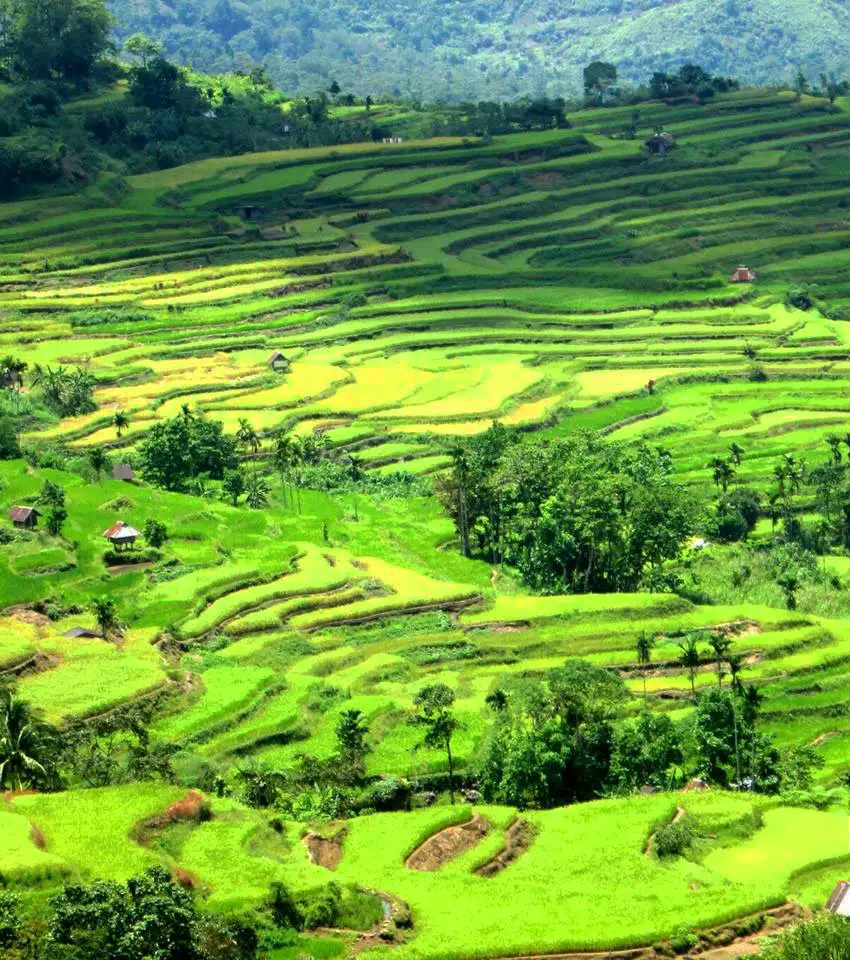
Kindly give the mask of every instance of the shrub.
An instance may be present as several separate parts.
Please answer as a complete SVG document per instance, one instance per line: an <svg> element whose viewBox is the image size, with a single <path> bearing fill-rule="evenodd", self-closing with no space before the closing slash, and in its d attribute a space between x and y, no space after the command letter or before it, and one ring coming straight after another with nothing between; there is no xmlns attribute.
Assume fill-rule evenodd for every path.
<svg viewBox="0 0 850 960"><path fill-rule="evenodd" d="M767 948L762 954L762 960L834 960L834 958L850 956L850 925L845 918L826 914L796 925L785 931L776 942Z"/></svg>
<svg viewBox="0 0 850 960"><path fill-rule="evenodd" d="M20 903L19 897L12 893L4 890L0 890L0 947L11 947L16 940L21 927L21 922L18 910Z"/></svg>
<svg viewBox="0 0 850 960"><path fill-rule="evenodd" d="M149 563L158 561L161 557L159 551L152 548L137 550L118 550L108 549L103 554L103 561L106 566L111 566L130 565L140 563Z"/></svg>
<svg viewBox="0 0 850 960"><path fill-rule="evenodd" d="M655 851L660 858L683 855L693 841L694 835L693 829L687 818L683 817L678 820L664 825L657 830L655 837Z"/></svg>

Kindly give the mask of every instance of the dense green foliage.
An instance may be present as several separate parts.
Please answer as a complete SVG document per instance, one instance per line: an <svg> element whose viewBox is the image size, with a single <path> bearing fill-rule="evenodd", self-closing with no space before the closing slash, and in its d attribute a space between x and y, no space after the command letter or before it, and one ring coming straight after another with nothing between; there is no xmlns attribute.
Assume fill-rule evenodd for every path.
<svg viewBox="0 0 850 960"><path fill-rule="evenodd" d="M42 932L36 924L29 926L20 918L5 920L14 923L15 936L9 939L7 956L12 960L25 957L37 960L60 957L70 960L127 960L134 957L154 957L167 960L253 960L257 955L257 935L249 925L236 919L225 919L199 913L194 896L179 887L165 869L155 867L122 883L97 881L85 886L69 886L51 902L51 916L46 930Z"/></svg>
<svg viewBox="0 0 850 960"><path fill-rule="evenodd" d="M612 592L635 589L644 577L652 577L665 561L675 558L694 527L697 512L686 491L673 480L669 455L642 445L625 446L582 434L549 444L514 443L498 425L469 443L455 455L453 472L440 488L441 499L454 518L466 553L474 540L477 553L512 564L530 587L548 592Z"/></svg>
<svg viewBox="0 0 850 960"><path fill-rule="evenodd" d="M198 0L192 3L134 4L126 0L114 0L123 35L141 30L161 38L168 52L203 69L220 72L261 62L286 90L309 92L335 83L358 94L399 93L426 98L512 99L522 94L579 92L583 67L596 57L616 64L622 77L631 83L687 62L700 62L713 71L759 82L788 81L800 66L812 75L841 68L847 61L847 10L831 0L794 8L793 25L782 7L760 0L754 5L700 3L696 8L674 0L648 4L639 0L605 6L590 0L563 9L549 4L518 5L502 1L474 4L412 0L386 9L368 0L335 0L318 11L302 0L271 0L249 5Z"/></svg>

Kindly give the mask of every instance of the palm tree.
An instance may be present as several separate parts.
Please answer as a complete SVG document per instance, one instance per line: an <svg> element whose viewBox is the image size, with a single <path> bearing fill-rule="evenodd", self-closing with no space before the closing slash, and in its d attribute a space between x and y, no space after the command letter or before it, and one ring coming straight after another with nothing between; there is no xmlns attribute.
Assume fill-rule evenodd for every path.
<svg viewBox="0 0 850 960"><path fill-rule="evenodd" d="M117 411L113 417L112 423L116 430L117 436L120 439L124 430L128 428L130 420L127 414L122 411Z"/></svg>
<svg viewBox="0 0 850 960"><path fill-rule="evenodd" d="M722 687L723 669L723 664L727 657L733 642L723 633L718 633L712 635L709 639L709 644L714 655L719 687Z"/></svg>
<svg viewBox="0 0 850 960"><path fill-rule="evenodd" d="M353 488L354 521L359 522L359 515L357 489L357 484L362 478L363 473L358 460L355 456L349 454L348 461Z"/></svg>
<svg viewBox="0 0 850 960"><path fill-rule="evenodd" d="M643 681L645 708L648 702L647 691L647 671L651 661L652 651L656 643L655 637L645 631L641 631L638 635L636 642L636 650L638 661L643 669Z"/></svg>
<svg viewBox="0 0 850 960"><path fill-rule="evenodd" d="M261 446L261 439L253 427L247 419L243 417L239 419L239 428L236 434L236 441L247 450L250 450L255 458Z"/></svg>
<svg viewBox="0 0 850 960"><path fill-rule="evenodd" d="M751 684L745 688L743 698L743 717L744 723L752 728L752 753L750 759L750 776L753 781L755 778L755 757L757 742L756 744L755 727L757 718L763 699L762 695L754 685Z"/></svg>
<svg viewBox="0 0 850 960"><path fill-rule="evenodd" d="M744 450L740 445L735 442L731 442L729 449L729 460L736 468L740 466L743 460Z"/></svg>
<svg viewBox="0 0 850 960"><path fill-rule="evenodd" d="M695 687L695 672L701 663L701 658L696 638L693 634L689 634L682 643L681 641L678 645L682 653L680 657L680 662L683 667L689 670L693 699L696 700Z"/></svg>
<svg viewBox="0 0 850 960"><path fill-rule="evenodd" d="M296 458L297 440L283 431L279 431L274 437L273 444L272 460L280 474L285 496L289 492L290 502L295 501L288 483Z"/></svg>
<svg viewBox="0 0 850 960"><path fill-rule="evenodd" d="M727 654L727 662L729 666L731 688L734 697L740 698L744 696L744 687L740 675L744 665L744 660L742 654ZM736 771L736 780L739 785L741 781L741 775L738 728L737 708L733 699L733 723Z"/></svg>
<svg viewBox="0 0 850 960"><path fill-rule="evenodd" d="M92 610L94 614L103 639L108 639L110 632L121 633L121 624L117 616L114 600L108 597L93 598L92 605Z"/></svg>
<svg viewBox="0 0 850 960"><path fill-rule="evenodd" d="M733 479L735 475L735 470L730 462L719 457L715 457L707 464L713 469L713 479L716 485L722 489L723 493L727 492L729 484Z"/></svg>
<svg viewBox="0 0 850 960"><path fill-rule="evenodd" d="M29 704L16 698L9 688L0 692L0 790L20 790L27 786L32 786L47 775L46 763L48 758L49 728Z"/></svg>

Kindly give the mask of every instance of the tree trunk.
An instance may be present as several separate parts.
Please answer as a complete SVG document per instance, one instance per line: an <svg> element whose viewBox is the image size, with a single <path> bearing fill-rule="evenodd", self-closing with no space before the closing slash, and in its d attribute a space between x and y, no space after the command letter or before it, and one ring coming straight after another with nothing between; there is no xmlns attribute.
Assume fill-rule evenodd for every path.
<svg viewBox="0 0 850 960"><path fill-rule="evenodd" d="M453 767L453 761L451 749L451 740L450 737L446 739L446 745L449 773L450 804L454 805L455 801Z"/></svg>
<svg viewBox="0 0 850 960"><path fill-rule="evenodd" d="M732 703L733 711L733 721L734 739L737 782L740 788L741 779L740 760L737 719L737 714L734 702Z"/></svg>

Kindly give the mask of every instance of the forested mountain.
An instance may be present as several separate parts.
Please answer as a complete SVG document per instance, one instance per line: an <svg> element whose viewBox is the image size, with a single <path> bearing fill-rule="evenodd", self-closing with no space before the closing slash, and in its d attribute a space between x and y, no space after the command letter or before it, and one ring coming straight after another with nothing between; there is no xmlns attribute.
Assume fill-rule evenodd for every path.
<svg viewBox="0 0 850 960"><path fill-rule="evenodd" d="M140 30L166 42L166 53L204 70L220 72L264 62L277 83L287 92L313 92L335 80L356 94L385 93L436 98L510 98L520 95L578 92L582 67L596 57L618 64L621 80L636 81L687 62L696 62L713 71L760 83L789 80L800 67L811 76L826 71L843 72L850 58L850 8L840 0L619 0L399 0L390 4L367 0L139 0L111 0L121 38Z"/></svg>

